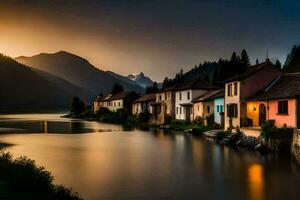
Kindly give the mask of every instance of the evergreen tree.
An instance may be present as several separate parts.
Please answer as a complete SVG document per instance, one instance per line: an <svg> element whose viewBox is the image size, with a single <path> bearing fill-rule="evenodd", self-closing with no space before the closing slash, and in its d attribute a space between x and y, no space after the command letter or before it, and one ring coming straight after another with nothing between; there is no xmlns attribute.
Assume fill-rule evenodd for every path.
<svg viewBox="0 0 300 200"><path fill-rule="evenodd" d="M235 63L237 63L238 59L237 61L237 56L236 52L233 52L231 58L230 57L230 62Z"/></svg>
<svg viewBox="0 0 300 200"><path fill-rule="evenodd" d="M298 46L294 45L291 51L287 56L284 67L283 69L287 72L300 72L300 46Z"/></svg>
<svg viewBox="0 0 300 200"><path fill-rule="evenodd" d="M259 63L259 60L257 58L256 60L256 65L260 64Z"/></svg>
<svg viewBox="0 0 300 200"><path fill-rule="evenodd" d="M244 48L241 53L241 64L246 65L244 66L249 66L250 64L250 60L246 50Z"/></svg>
<svg viewBox="0 0 300 200"><path fill-rule="evenodd" d="M282 66L280 61L277 59L275 63L275 67L279 69L280 71L282 67Z"/></svg>
<svg viewBox="0 0 300 200"><path fill-rule="evenodd" d="M112 94L116 94L124 91L124 90L123 86L118 84L117 82L115 85L114 83L114 85L111 92Z"/></svg>
<svg viewBox="0 0 300 200"><path fill-rule="evenodd" d="M78 97L74 97L71 104L71 114L78 114L82 113L85 109L85 105Z"/></svg>
<svg viewBox="0 0 300 200"><path fill-rule="evenodd" d="M146 87L146 94L154 93L155 92L159 90L157 82L154 82L152 86L150 86Z"/></svg>

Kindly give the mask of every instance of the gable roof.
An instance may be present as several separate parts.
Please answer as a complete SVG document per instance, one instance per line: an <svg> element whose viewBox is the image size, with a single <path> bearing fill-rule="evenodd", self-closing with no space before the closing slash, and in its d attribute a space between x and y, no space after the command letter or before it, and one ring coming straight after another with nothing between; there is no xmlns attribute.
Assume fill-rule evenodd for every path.
<svg viewBox="0 0 300 200"><path fill-rule="evenodd" d="M281 99L286 98L293 98L299 96L300 96L300 73L288 73L277 77L273 82L268 85L265 89L254 96L248 99L249 100L258 100L256 101L263 100Z"/></svg>
<svg viewBox="0 0 300 200"><path fill-rule="evenodd" d="M175 88L176 91L192 89L208 89L206 90L216 89L216 87L214 86L209 82L201 78L198 78L198 79L185 83L184 83L179 86Z"/></svg>
<svg viewBox="0 0 300 200"><path fill-rule="evenodd" d="M268 61L261 63L256 65L248 66L245 72L244 72L240 74L238 74L224 81L226 83L234 81L243 80L255 74L262 69L266 67L275 67L272 62Z"/></svg>
<svg viewBox="0 0 300 200"><path fill-rule="evenodd" d="M136 93L133 91L125 91L127 92L122 92L112 95L113 94L102 95L104 96L99 96L96 98L96 102L101 102L114 100L123 99L129 95L132 94Z"/></svg>
<svg viewBox="0 0 300 200"><path fill-rule="evenodd" d="M193 102L206 101L208 101L213 100L217 98L221 98L224 97L225 93L224 89L219 89L221 90L211 90L200 96L194 99Z"/></svg>
<svg viewBox="0 0 300 200"><path fill-rule="evenodd" d="M141 102L154 101L156 97L155 93L150 93L152 94L146 94L140 97L134 101L136 103Z"/></svg>

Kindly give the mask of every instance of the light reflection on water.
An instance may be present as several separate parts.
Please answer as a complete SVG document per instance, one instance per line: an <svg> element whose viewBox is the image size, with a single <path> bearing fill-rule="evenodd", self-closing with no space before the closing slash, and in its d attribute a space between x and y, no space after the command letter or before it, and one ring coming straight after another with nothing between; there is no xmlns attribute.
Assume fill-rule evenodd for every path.
<svg viewBox="0 0 300 200"><path fill-rule="evenodd" d="M219 145L205 139L188 136L181 133L175 133L157 129L124 131L123 126L59 118L59 115L43 115L40 120L38 115L15 115L13 116L1 116L0 127L20 128L25 129L25 133L9 134L0 134L0 141L15 144L7 149L15 156L25 155L35 160L38 165L42 165L52 172L57 183L71 187L86 199L229 199L259 200L264 199L299 199L300 192L297 188L300 181L300 174L289 159L282 159L274 155L263 156L253 152L243 151ZM11 117L8 121L2 118Z"/></svg>

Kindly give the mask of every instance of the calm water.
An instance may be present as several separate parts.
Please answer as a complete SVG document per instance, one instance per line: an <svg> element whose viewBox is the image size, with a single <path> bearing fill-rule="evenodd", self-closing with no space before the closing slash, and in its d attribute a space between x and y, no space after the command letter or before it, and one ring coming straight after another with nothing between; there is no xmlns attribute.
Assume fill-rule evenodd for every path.
<svg viewBox="0 0 300 200"><path fill-rule="evenodd" d="M205 199L252 200L269 199L273 200L280 199L300 199L300 171L290 160L289 156L263 156L257 153L238 150L218 145L203 138L197 138L178 133L168 133L161 130L151 130L145 131L139 130L125 131L121 126L75 120L62 119L57 115L38 115L0 115L0 127L13 128L18 128L17 133L0 134L0 142L15 144L7 149L15 156L25 155L32 159L36 160L37 164L44 166L54 174L56 183L71 187L86 199L96 200L101 199Z"/></svg>

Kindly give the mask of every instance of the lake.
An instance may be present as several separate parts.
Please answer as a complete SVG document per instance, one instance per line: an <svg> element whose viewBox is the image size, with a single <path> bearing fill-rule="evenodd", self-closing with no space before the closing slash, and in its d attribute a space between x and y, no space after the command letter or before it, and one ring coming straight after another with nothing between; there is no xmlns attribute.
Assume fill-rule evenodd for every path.
<svg viewBox="0 0 300 200"><path fill-rule="evenodd" d="M173 132L155 129L143 130L136 129L132 130L125 129L121 126L87 121L60 118L61 114L23 114L18 115L0 115L0 132L10 129L9 133L0 133L0 142L14 144L6 149L16 157L24 155L36 161L38 165L43 166L52 173L55 179L55 183L70 187L82 197L88 200L109 199L223 199L227 200L300 199L300 172L298 166L291 160L290 155L266 155L216 144L204 138L188 136L179 132Z"/></svg>

